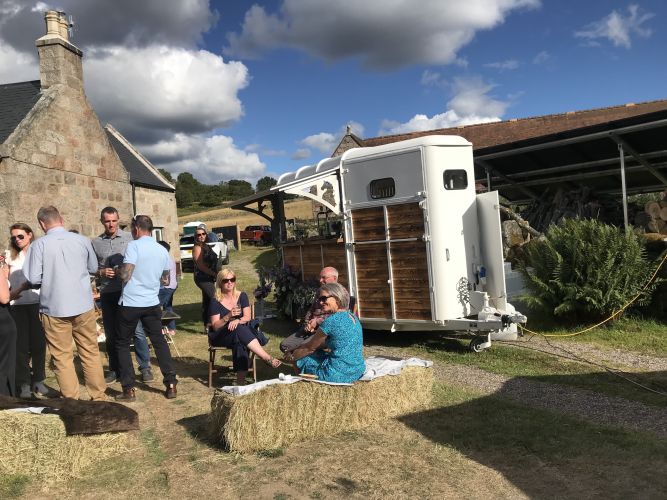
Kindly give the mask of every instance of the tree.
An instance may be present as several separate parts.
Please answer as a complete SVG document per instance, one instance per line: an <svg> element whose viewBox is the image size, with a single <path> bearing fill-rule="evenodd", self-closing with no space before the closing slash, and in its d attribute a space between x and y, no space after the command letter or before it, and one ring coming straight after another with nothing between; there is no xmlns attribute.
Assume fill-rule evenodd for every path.
<svg viewBox="0 0 667 500"><path fill-rule="evenodd" d="M254 192L251 184L246 181L233 179L228 181L227 185L229 189L229 193L230 199L236 199L251 195Z"/></svg>
<svg viewBox="0 0 667 500"><path fill-rule="evenodd" d="M181 208L189 206L194 202L201 198L202 185L188 172L184 172L179 174L176 181L176 196L177 206Z"/></svg>
<svg viewBox="0 0 667 500"><path fill-rule="evenodd" d="M161 173L160 174L164 176L167 180L168 181L173 184L174 182L174 180L170 172L169 172L164 169L160 168L157 170Z"/></svg>
<svg viewBox="0 0 667 500"><path fill-rule="evenodd" d="M277 184L277 181L274 177L266 176L259 179L256 184L256 192L264 191L269 189Z"/></svg>

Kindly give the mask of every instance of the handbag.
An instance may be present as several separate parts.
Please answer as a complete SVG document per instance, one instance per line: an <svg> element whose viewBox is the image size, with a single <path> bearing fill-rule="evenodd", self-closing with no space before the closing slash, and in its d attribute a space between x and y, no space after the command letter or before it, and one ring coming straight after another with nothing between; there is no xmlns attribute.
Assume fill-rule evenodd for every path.
<svg viewBox="0 0 667 500"><path fill-rule="evenodd" d="M248 322L248 326L251 330L257 339L261 346L265 346L269 341L269 339L260 328L260 319L253 319Z"/></svg>

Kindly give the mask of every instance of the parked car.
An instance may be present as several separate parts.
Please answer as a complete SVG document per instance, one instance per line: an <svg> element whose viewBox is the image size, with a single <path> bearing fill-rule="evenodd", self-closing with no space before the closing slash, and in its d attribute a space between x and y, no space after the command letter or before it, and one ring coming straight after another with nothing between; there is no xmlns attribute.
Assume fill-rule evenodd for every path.
<svg viewBox="0 0 667 500"><path fill-rule="evenodd" d="M181 267L182 271L187 272L194 271L194 262L192 256L192 250L194 246L194 235L185 235L180 238L180 249ZM226 242L222 241L217 242L211 242L207 243L218 256L222 255L224 264L229 264L229 251Z"/></svg>
<svg viewBox="0 0 667 500"><path fill-rule="evenodd" d="M272 235L271 226L267 225L249 225L242 231L240 231L240 238L242 243L257 245L267 245L271 243L272 239Z"/></svg>

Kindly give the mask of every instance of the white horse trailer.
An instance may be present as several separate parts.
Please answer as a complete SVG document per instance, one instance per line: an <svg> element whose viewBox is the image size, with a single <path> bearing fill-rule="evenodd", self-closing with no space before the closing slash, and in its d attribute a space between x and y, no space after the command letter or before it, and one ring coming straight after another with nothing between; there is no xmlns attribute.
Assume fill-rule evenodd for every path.
<svg viewBox="0 0 667 500"><path fill-rule="evenodd" d="M233 207L252 211L272 220L263 211L263 201L272 201L275 227L281 226L283 262L300 271L303 279L315 277L323 266L331 265L339 269L341 281L357 299L359 317L366 328L396 331L446 330L465 332L474 335L470 348L476 351L490 346L491 339L516 339L517 324L527 320L507 302L498 198L497 192L476 194L471 143L461 137L437 135L419 138L375 147L350 149L339 157L325 159L318 163L281 176L277 185L268 191L236 202ZM302 195L313 199L343 219L342 237L285 242L282 193ZM253 201L258 203L257 210L248 207Z"/></svg>

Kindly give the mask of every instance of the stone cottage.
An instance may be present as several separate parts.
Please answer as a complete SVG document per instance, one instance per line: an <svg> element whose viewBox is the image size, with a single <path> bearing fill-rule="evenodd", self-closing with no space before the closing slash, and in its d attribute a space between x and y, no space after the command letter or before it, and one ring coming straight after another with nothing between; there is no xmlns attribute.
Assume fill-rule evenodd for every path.
<svg viewBox="0 0 667 500"><path fill-rule="evenodd" d="M41 205L51 204L59 208L68 228L90 237L100 233L99 213L103 207L111 205L119 210L122 223L127 224L134 214L148 215L153 219L156 237L170 242L174 259L179 259L179 239L175 195L175 187L116 130L110 125L103 127L85 95L83 81L82 61L83 53L69 41L68 26L64 13L49 11L45 14L47 33L36 41L39 56L40 80L0 85L0 242L9 236L8 226L17 221L28 222L39 235L36 214Z"/></svg>

